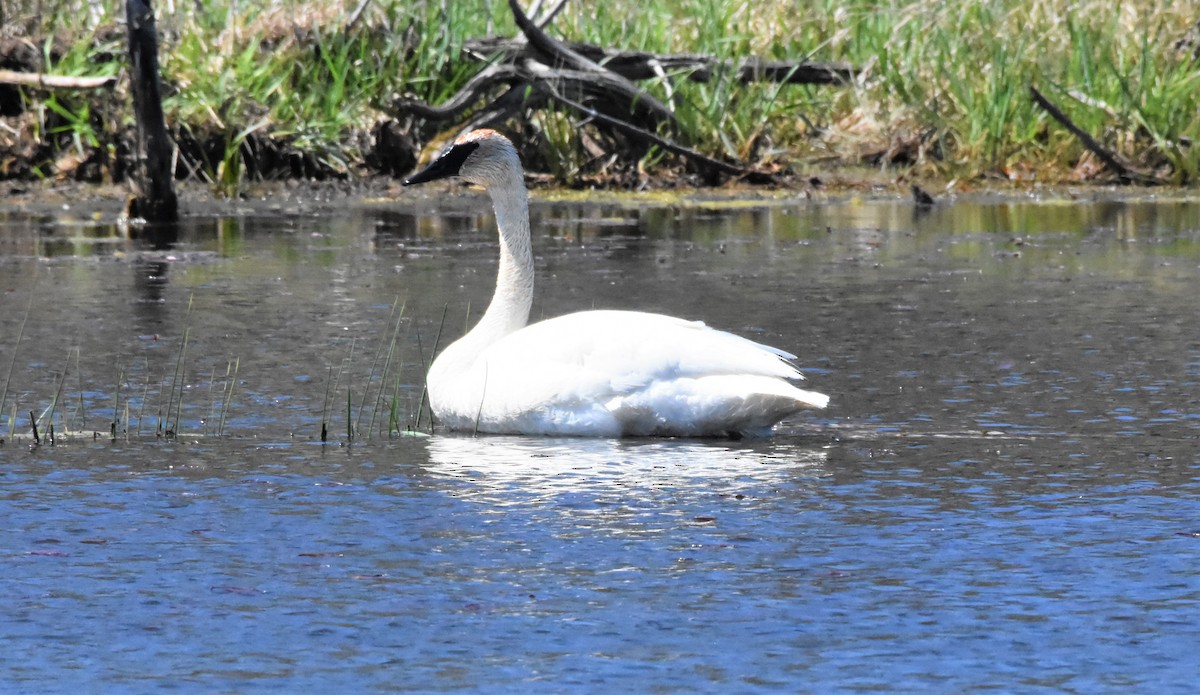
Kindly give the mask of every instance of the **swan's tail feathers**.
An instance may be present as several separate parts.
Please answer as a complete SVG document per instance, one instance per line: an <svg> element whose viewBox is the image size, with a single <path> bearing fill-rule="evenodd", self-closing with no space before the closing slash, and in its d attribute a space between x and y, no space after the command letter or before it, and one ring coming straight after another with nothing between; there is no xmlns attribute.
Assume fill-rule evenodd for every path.
<svg viewBox="0 0 1200 695"><path fill-rule="evenodd" d="M828 395L818 392L800 389L796 389L796 398L798 401L814 408L823 409L828 405L830 398Z"/></svg>
<svg viewBox="0 0 1200 695"><path fill-rule="evenodd" d="M756 396L774 399L778 406L771 406L785 408L795 410L795 404L820 409L826 408L830 400L828 395L818 392L799 388L792 383L782 379L769 377L744 377L741 382L748 390L747 397L752 399Z"/></svg>

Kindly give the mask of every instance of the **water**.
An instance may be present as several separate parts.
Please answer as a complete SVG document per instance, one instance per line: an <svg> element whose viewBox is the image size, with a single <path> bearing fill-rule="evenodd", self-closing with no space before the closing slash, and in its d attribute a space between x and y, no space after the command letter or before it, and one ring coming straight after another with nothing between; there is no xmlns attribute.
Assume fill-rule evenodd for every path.
<svg viewBox="0 0 1200 695"><path fill-rule="evenodd" d="M388 436L386 398L409 426L420 401L420 363L439 330L455 336L485 302L495 264L482 200L443 197L301 215L263 210L190 218L176 247L156 250L114 237L109 218L0 212L0 377L12 366L0 434L0 641L0 689L6 692L642 691L1191 692L1200 640L1200 344L1194 296L1200 276L1200 205L1187 201L960 202L923 213L896 201L675 206L535 204L539 282L535 317L594 307L643 308L700 319L796 352L813 388L832 394L832 408L788 422L773 440L740 442ZM28 412L44 413L56 396L56 443L32 443ZM347 437L347 394L357 438Z"/></svg>

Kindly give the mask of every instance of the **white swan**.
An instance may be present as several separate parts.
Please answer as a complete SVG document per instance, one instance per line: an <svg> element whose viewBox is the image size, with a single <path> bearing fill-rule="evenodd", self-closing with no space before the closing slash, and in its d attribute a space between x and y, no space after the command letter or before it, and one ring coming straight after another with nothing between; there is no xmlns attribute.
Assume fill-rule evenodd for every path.
<svg viewBox="0 0 1200 695"><path fill-rule="evenodd" d="M492 199L501 246L496 290L488 308L476 326L435 358L427 377L429 400L439 422L450 429L490 433L599 436L732 436L768 434L780 420L806 407L825 408L829 396L795 387L788 381L804 379L787 353L704 325L664 315L630 311L583 311L527 325L534 290L534 265L531 247L527 196L520 159L511 141L493 130L476 130L460 137L430 165L404 181L407 186L454 175L486 189Z"/></svg>

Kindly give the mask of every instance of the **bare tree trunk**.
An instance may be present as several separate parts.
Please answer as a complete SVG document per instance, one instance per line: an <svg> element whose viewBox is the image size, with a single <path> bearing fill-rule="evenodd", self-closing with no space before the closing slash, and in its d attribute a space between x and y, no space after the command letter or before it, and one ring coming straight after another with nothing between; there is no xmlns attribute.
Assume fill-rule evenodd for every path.
<svg viewBox="0 0 1200 695"><path fill-rule="evenodd" d="M154 16L149 0L126 0L126 12L131 70L131 82L139 144L142 151L136 169L134 199L137 215L151 223L174 222L178 221L178 202L173 186L172 158L173 145L167 134L162 106L157 55L157 40Z"/></svg>

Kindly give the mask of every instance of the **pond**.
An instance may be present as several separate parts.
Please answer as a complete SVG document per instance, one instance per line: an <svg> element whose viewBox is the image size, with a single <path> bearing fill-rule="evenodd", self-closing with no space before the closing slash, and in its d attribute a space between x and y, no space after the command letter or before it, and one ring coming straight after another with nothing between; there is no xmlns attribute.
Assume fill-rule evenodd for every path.
<svg viewBox="0 0 1200 695"><path fill-rule="evenodd" d="M423 365L483 309L495 274L493 235L487 201L460 188L436 188L419 196L302 210L266 204L188 216L177 243L160 249L128 240L107 211L0 209L0 583L3 692L372 692L470 690L486 692L906 691L1191 692L1200 634L1200 443L1200 204L1193 200L1069 196L960 200L921 210L896 199L536 201L532 208L538 278L534 318L590 308L635 308L694 318L796 353L813 389L832 395L831 407L786 421L771 439L737 441L475 437L431 431L422 393Z"/></svg>

